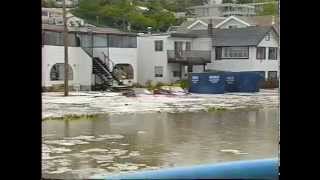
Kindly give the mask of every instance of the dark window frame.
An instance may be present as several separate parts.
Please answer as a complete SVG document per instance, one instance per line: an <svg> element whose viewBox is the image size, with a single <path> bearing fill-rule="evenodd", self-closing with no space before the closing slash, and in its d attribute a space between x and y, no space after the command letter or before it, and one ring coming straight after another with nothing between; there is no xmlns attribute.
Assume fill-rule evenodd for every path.
<svg viewBox="0 0 320 180"><path fill-rule="evenodd" d="M277 60L278 58L278 48L276 47L269 47L268 50L268 60ZM270 58L270 50L273 49L275 50L275 58Z"/></svg>
<svg viewBox="0 0 320 180"><path fill-rule="evenodd" d="M190 41L186 41L185 47L185 51L191 51L191 42Z"/></svg>
<svg viewBox="0 0 320 180"><path fill-rule="evenodd" d="M263 60L267 59L266 58L266 47L256 47L256 59ZM258 53L259 55L258 51L259 53L259 49L263 49L264 50L263 53L264 51L263 57L258 57Z"/></svg>
<svg viewBox="0 0 320 180"><path fill-rule="evenodd" d="M250 46L218 46L220 47L215 47L215 52L216 60L229 60L227 59L234 60L246 60L244 59L248 60L250 57L250 53L249 55L250 51ZM223 48L231 48L234 47L246 47L247 49L247 51L248 57L222 57L222 54Z"/></svg>
<svg viewBox="0 0 320 180"><path fill-rule="evenodd" d="M173 77L181 77L181 71L180 70L179 71L175 71L171 72L173 73Z"/></svg>
<svg viewBox="0 0 320 180"><path fill-rule="evenodd" d="M267 76L268 80L278 80L278 72L276 71L268 71L268 78ZM271 73L275 73L276 74L276 78L272 78L270 77Z"/></svg>
<svg viewBox="0 0 320 180"><path fill-rule="evenodd" d="M164 74L164 67L162 66L154 66L154 77L161 77L162 78ZM162 68L162 70L161 74L157 74L156 68L157 69L158 68Z"/></svg>
<svg viewBox="0 0 320 180"><path fill-rule="evenodd" d="M157 52L162 52L163 50L163 40L155 40L154 43L154 50Z"/></svg>

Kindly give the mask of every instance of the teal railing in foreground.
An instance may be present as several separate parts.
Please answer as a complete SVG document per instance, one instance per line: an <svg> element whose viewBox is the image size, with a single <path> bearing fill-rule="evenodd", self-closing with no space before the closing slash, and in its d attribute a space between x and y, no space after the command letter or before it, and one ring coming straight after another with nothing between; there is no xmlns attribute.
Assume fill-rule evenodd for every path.
<svg viewBox="0 0 320 180"><path fill-rule="evenodd" d="M156 170L144 171L129 173L107 176L101 176L97 175L90 178L91 179L114 179L112 180L119 179L117 180L124 179L245 179L274 180L278 179L278 168L279 166L278 159L261 159L263 160L258 160L240 161L224 163L213 164L192 166L188 167L182 167Z"/></svg>

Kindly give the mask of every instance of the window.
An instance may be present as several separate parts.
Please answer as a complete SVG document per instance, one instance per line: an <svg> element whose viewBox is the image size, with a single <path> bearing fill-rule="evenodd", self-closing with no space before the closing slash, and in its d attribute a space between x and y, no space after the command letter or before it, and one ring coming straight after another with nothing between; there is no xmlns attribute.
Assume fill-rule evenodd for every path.
<svg viewBox="0 0 320 180"><path fill-rule="evenodd" d="M221 47L217 47L216 46L215 51L216 60L221 60L222 58L222 48Z"/></svg>
<svg viewBox="0 0 320 180"><path fill-rule="evenodd" d="M186 46L185 50L187 51L191 51L191 42L186 42Z"/></svg>
<svg viewBox="0 0 320 180"><path fill-rule="evenodd" d="M135 36L131 36L121 35L123 36L117 35L109 35L109 43L110 47L123 48L136 48L137 46L137 38Z"/></svg>
<svg viewBox="0 0 320 180"><path fill-rule="evenodd" d="M163 51L163 41L161 40L156 40L155 43L155 51Z"/></svg>
<svg viewBox="0 0 320 180"><path fill-rule="evenodd" d="M62 46L63 44L63 34L59 32L45 31L44 30L43 37L44 35L43 40L45 45Z"/></svg>
<svg viewBox="0 0 320 180"><path fill-rule="evenodd" d="M256 59L265 59L266 57L266 48L264 47L257 47L257 50Z"/></svg>
<svg viewBox="0 0 320 180"><path fill-rule="evenodd" d="M42 16L48 16L48 12L46 11L42 11Z"/></svg>
<svg viewBox="0 0 320 180"><path fill-rule="evenodd" d="M273 47L269 47L268 59L271 60L277 60L277 48Z"/></svg>
<svg viewBox="0 0 320 180"><path fill-rule="evenodd" d="M278 79L277 75L277 71L269 71L268 74L268 80L277 80Z"/></svg>
<svg viewBox="0 0 320 180"><path fill-rule="evenodd" d="M181 77L181 71L173 71L173 77Z"/></svg>
<svg viewBox="0 0 320 180"><path fill-rule="evenodd" d="M163 67L161 66L155 66L155 77L163 77Z"/></svg>
<svg viewBox="0 0 320 180"><path fill-rule="evenodd" d="M270 35L271 37L270 33L268 33L265 38L266 41L270 41Z"/></svg>
<svg viewBox="0 0 320 180"><path fill-rule="evenodd" d="M56 64L51 68L50 73L50 80L53 81L59 81L64 80L64 63L58 63ZM69 80L73 80L73 71L70 65L69 66L68 72L69 74L68 76Z"/></svg>
<svg viewBox="0 0 320 180"><path fill-rule="evenodd" d="M193 72L193 66L192 65L188 65L188 70L187 68L188 72Z"/></svg>
<svg viewBox="0 0 320 180"><path fill-rule="evenodd" d="M105 35L99 35L97 34L93 36L94 47L107 47L108 45L107 40L107 36Z"/></svg>
<svg viewBox="0 0 320 180"><path fill-rule="evenodd" d="M249 56L249 51L248 47L220 47L216 48L216 59L234 59L238 58L243 59L247 59Z"/></svg>

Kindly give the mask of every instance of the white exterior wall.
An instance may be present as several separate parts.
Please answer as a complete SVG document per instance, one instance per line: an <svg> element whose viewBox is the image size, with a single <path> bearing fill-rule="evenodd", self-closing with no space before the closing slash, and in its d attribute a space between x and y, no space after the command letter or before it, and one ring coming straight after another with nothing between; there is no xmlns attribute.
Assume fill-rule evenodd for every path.
<svg viewBox="0 0 320 180"><path fill-rule="evenodd" d="M207 69L226 71L232 71L236 72L247 71L265 71L266 77L267 79L268 71L277 71L279 75L279 59L280 61L279 53L279 49L278 52L277 60L268 60L268 47L278 47L278 44L274 36L270 36L270 41L265 41L265 39L262 40L258 46L261 47L266 47L266 59L264 60L256 59L256 47L249 47L249 59L229 59L215 60L215 50L213 47L212 58L212 63L211 63L207 65Z"/></svg>
<svg viewBox="0 0 320 180"><path fill-rule="evenodd" d="M211 48L211 39L209 38L196 38L192 40L191 50L204 50L209 51L211 50L210 46Z"/></svg>
<svg viewBox="0 0 320 180"><path fill-rule="evenodd" d="M69 86L78 85L84 86L89 88L91 85L92 63L91 58L79 47L69 47L69 64L73 70L73 80L69 80ZM50 71L54 64L59 63L64 63L64 46L50 46L44 45L42 49L42 87L49 87L56 84L63 84L65 81L50 81Z"/></svg>
<svg viewBox="0 0 320 180"><path fill-rule="evenodd" d="M137 43L138 45L138 83L143 84L150 80L156 83L157 82L169 82L168 72L167 64L168 66L167 53L168 45L167 41L168 35L160 35L158 36L157 36L138 37ZM157 40L163 40L163 51L155 51L155 46L153 42ZM155 66L162 66L163 68L163 77L155 77L155 75L154 70Z"/></svg>

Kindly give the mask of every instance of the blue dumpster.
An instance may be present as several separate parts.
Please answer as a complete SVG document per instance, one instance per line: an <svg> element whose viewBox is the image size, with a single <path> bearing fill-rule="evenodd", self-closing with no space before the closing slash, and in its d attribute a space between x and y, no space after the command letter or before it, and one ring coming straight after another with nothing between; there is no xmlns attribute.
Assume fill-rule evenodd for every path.
<svg viewBox="0 0 320 180"><path fill-rule="evenodd" d="M226 72L224 78L225 76L225 92L238 92L238 73L236 72Z"/></svg>
<svg viewBox="0 0 320 180"><path fill-rule="evenodd" d="M262 77L259 73L251 72L239 72L238 75L238 82L237 84L238 92L259 92L259 87L261 80L262 82Z"/></svg>
<svg viewBox="0 0 320 180"><path fill-rule="evenodd" d="M224 75L224 73L191 73L190 83L191 85L189 91L193 93L208 94L223 94L225 90Z"/></svg>

